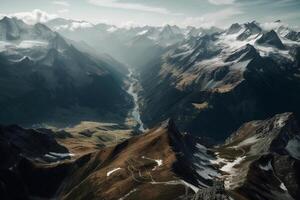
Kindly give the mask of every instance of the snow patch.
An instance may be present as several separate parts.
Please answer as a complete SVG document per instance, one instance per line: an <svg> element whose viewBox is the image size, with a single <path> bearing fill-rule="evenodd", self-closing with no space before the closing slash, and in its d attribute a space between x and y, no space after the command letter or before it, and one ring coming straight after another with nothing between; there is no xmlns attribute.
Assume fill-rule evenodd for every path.
<svg viewBox="0 0 300 200"><path fill-rule="evenodd" d="M246 60L248 61L238 62L234 64L230 67L231 69L236 70L243 72L247 69L246 68L250 62L252 60Z"/></svg>
<svg viewBox="0 0 300 200"><path fill-rule="evenodd" d="M287 191L288 191L285 185L283 185L285 184L281 182L280 187L282 190Z"/></svg>
<svg viewBox="0 0 300 200"><path fill-rule="evenodd" d="M71 157L75 156L75 154L69 153L63 153L49 152L50 155L58 157Z"/></svg>
<svg viewBox="0 0 300 200"><path fill-rule="evenodd" d="M48 42L42 41L27 40L23 40L25 41L22 41L18 44L8 42L4 41L0 41L0 52L2 52L8 50L9 48L18 49L28 49L36 47L44 47L48 45Z"/></svg>
<svg viewBox="0 0 300 200"><path fill-rule="evenodd" d="M180 181L185 185L190 188L196 193L199 191L199 188L183 180Z"/></svg>
<svg viewBox="0 0 300 200"><path fill-rule="evenodd" d="M123 168L118 168L120 167L116 168L108 172L107 173L107 177L108 177L113 173Z"/></svg>
<svg viewBox="0 0 300 200"><path fill-rule="evenodd" d="M225 178L224 185L226 189L232 189L234 182L234 176L237 169L236 169L233 167L241 163L245 158L245 156L241 157L239 157L235 160L232 162L227 162L220 170L229 174L230 175L225 175Z"/></svg>
<svg viewBox="0 0 300 200"><path fill-rule="evenodd" d="M292 157L296 159L300 160L300 138L298 137L296 137L290 140L289 141L285 148Z"/></svg>
<svg viewBox="0 0 300 200"><path fill-rule="evenodd" d="M288 120L289 115L282 115L278 117L277 118L275 124L276 128L280 128L279 129L284 127L286 125L286 121Z"/></svg>
<svg viewBox="0 0 300 200"><path fill-rule="evenodd" d="M135 189L132 190L124 196L118 199L120 200L124 200L128 197L133 193L137 191L136 187Z"/></svg>
<svg viewBox="0 0 300 200"><path fill-rule="evenodd" d="M227 160L219 157L217 153L215 154L217 157L217 159L211 160L209 161L213 164L220 165L220 164L228 162Z"/></svg>
<svg viewBox="0 0 300 200"><path fill-rule="evenodd" d="M29 49L35 47L41 47L46 46L49 44L46 42L39 41L29 40L25 40L23 41L15 47L21 49Z"/></svg>
<svg viewBox="0 0 300 200"><path fill-rule="evenodd" d="M7 47L8 46L12 44L9 43L4 41L0 41L0 52L6 51Z"/></svg>
<svg viewBox="0 0 300 200"><path fill-rule="evenodd" d="M230 174L235 171L234 166L235 166L241 163L246 157L247 156L242 156L244 157L239 157L235 160L232 162L227 162L220 170L224 172L226 172Z"/></svg>
<svg viewBox="0 0 300 200"><path fill-rule="evenodd" d="M204 145L197 143L196 146L200 151L205 151L206 153L207 149Z"/></svg>
<svg viewBox="0 0 300 200"><path fill-rule="evenodd" d="M259 165L259 168L265 171L269 171L274 169L273 168L270 160L267 165L263 166L264 165Z"/></svg>
<svg viewBox="0 0 300 200"><path fill-rule="evenodd" d="M248 138L245 140L241 142L236 146L233 148L238 148L244 146L253 144L258 141L258 140L257 136L253 136L249 138Z"/></svg>
<svg viewBox="0 0 300 200"><path fill-rule="evenodd" d="M149 32L147 31L149 30L144 30L142 31L138 33L137 32L137 36L144 35Z"/></svg>
<svg viewBox="0 0 300 200"><path fill-rule="evenodd" d="M151 170L154 171L159 167L162 166L163 162L163 160L159 160L148 158L144 156L141 157L144 159L145 159L153 161L157 163L157 166L156 166Z"/></svg>
<svg viewBox="0 0 300 200"><path fill-rule="evenodd" d="M183 185L191 189L196 193L199 191L199 188L181 179L179 180L173 180L165 182L158 182L154 181L149 183L151 184L158 185L158 184L169 185Z"/></svg>
<svg viewBox="0 0 300 200"><path fill-rule="evenodd" d="M200 165L196 163L195 165L199 168L196 171L199 175L205 179L209 180L210 179L214 179L214 178L219 176L220 174L215 170L209 166L200 166Z"/></svg>
<svg viewBox="0 0 300 200"><path fill-rule="evenodd" d="M118 30L118 28L113 26L108 29L105 31L112 33Z"/></svg>

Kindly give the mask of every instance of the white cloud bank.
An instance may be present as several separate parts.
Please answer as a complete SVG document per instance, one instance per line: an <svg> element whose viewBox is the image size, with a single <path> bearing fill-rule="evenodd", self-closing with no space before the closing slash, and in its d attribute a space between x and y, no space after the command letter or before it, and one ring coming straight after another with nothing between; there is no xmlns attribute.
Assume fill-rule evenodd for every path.
<svg viewBox="0 0 300 200"><path fill-rule="evenodd" d="M208 0L209 2L210 3L216 5L229 5L234 3L236 1L234 0Z"/></svg>
<svg viewBox="0 0 300 200"><path fill-rule="evenodd" d="M223 28L227 25L223 23L225 22L224 21L229 19L233 16L235 16L243 13L243 12L236 8L229 8L219 11L205 14L199 17L186 17L182 23L181 22L182 26L194 26L206 28L211 28L209 27L215 26Z"/></svg>
<svg viewBox="0 0 300 200"><path fill-rule="evenodd" d="M26 23L29 24L44 23L49 21L58 17L56 14L48 14L47 12L37 9L36 9L31 12L22 12L10 14L0 14L0 18L2 18L5 16L11 17L15 17L22 20Z"/></svg>
<svg viewBox="0 0 300 200"><path fill-rule="evenodd" d="M68 7L71 5L66 1L53 1L52 4L63 6Z"/></svg>
<svg viewBox="0 0 300 200"><path fill-rule="evenodd" d="M56 11L61 14L66 13L70 12L69 11L69 9L63 9Z"/></svg>
<svg viewBox="0 0 300 200"><path fill-rule="evenodd" d="M88 0L89 3L99 6L103 7L112 8L124 9L131 10L141 11L148 12L152 12L162 14L172 14L168 9L159 7L154 7L136 3L131 3L119 2L116 0Z"/></svg>

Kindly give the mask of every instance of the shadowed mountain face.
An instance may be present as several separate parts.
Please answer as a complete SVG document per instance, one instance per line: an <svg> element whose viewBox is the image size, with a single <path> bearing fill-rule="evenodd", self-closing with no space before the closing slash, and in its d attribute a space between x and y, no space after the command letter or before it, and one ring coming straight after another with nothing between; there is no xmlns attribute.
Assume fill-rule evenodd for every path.
<svg viewBox="0 0 300 200"><path fill-rule="evenodd" d="M1 67L0 70L0 108L1 106L0 122L5 124L14 123L28 125L42 123L52 123L60 125L78 122L82 120L89 120L96 119L121 121L125 119L130 105L126 91L122 89L124 76L113 67L122 65L110 58L99 60L77 50L74 46L70 45L58 34L41 24L30 26L17 19L4 18L0 22L1 47L0 58ZM114 112L118 109L118 113Z"/></svg>
<svg viewBox="0 0 300 200"><path fill-rule="evenodd" d="M64 177L68 167L68 164L57 165L58 161L71 158L66 148L58 144L54 138L55 135L35 130L26 130L17 126L10 126L6 127L2 126L0 128L0 197L5 200L30 199L36 196L41 196L49 198L54 194Z"/></svg>

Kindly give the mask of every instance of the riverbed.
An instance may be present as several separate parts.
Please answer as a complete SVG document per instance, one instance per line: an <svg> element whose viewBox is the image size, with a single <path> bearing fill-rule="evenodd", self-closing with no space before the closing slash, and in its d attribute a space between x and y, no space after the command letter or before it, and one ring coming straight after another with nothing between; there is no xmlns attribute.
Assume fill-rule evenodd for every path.
<svg viewBox="0 0 300 200"><path fill-rule="evenodd" d="M138 104L139 99L138 97L138 93L135 87L138 83L138 79L134 76L134 71L131 69L129 69L128 80L129 78L130 83L129 87L127 91L127 93L131 96L132 96L134 102L134 106L131 112L131 115L133 119L136 123L138 127L138 130L142 132L145 132L145 128L143 123L141 119L139 103Z"/></svg>

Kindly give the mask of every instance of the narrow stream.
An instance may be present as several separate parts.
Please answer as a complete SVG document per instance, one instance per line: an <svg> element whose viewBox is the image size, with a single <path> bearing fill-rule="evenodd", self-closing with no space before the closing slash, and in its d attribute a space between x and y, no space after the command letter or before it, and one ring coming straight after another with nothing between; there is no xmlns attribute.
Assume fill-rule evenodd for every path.
<svg viewBox="0 0 300 200"><path fill-rule="evenodd" d="M139 81L135 78L134 73L132 69L129 69L129 72L128 77L130 81L130 86L127 91L129 95L131 95L133 97L134 103L134 107L131 114L133 118L136 122L138 127L138 130L142 132L146 132L145 131L144 125L141 119L140 113L140 109L138 101L138 95L136 89L135 91L135 86L138 82Z"/></svg>

